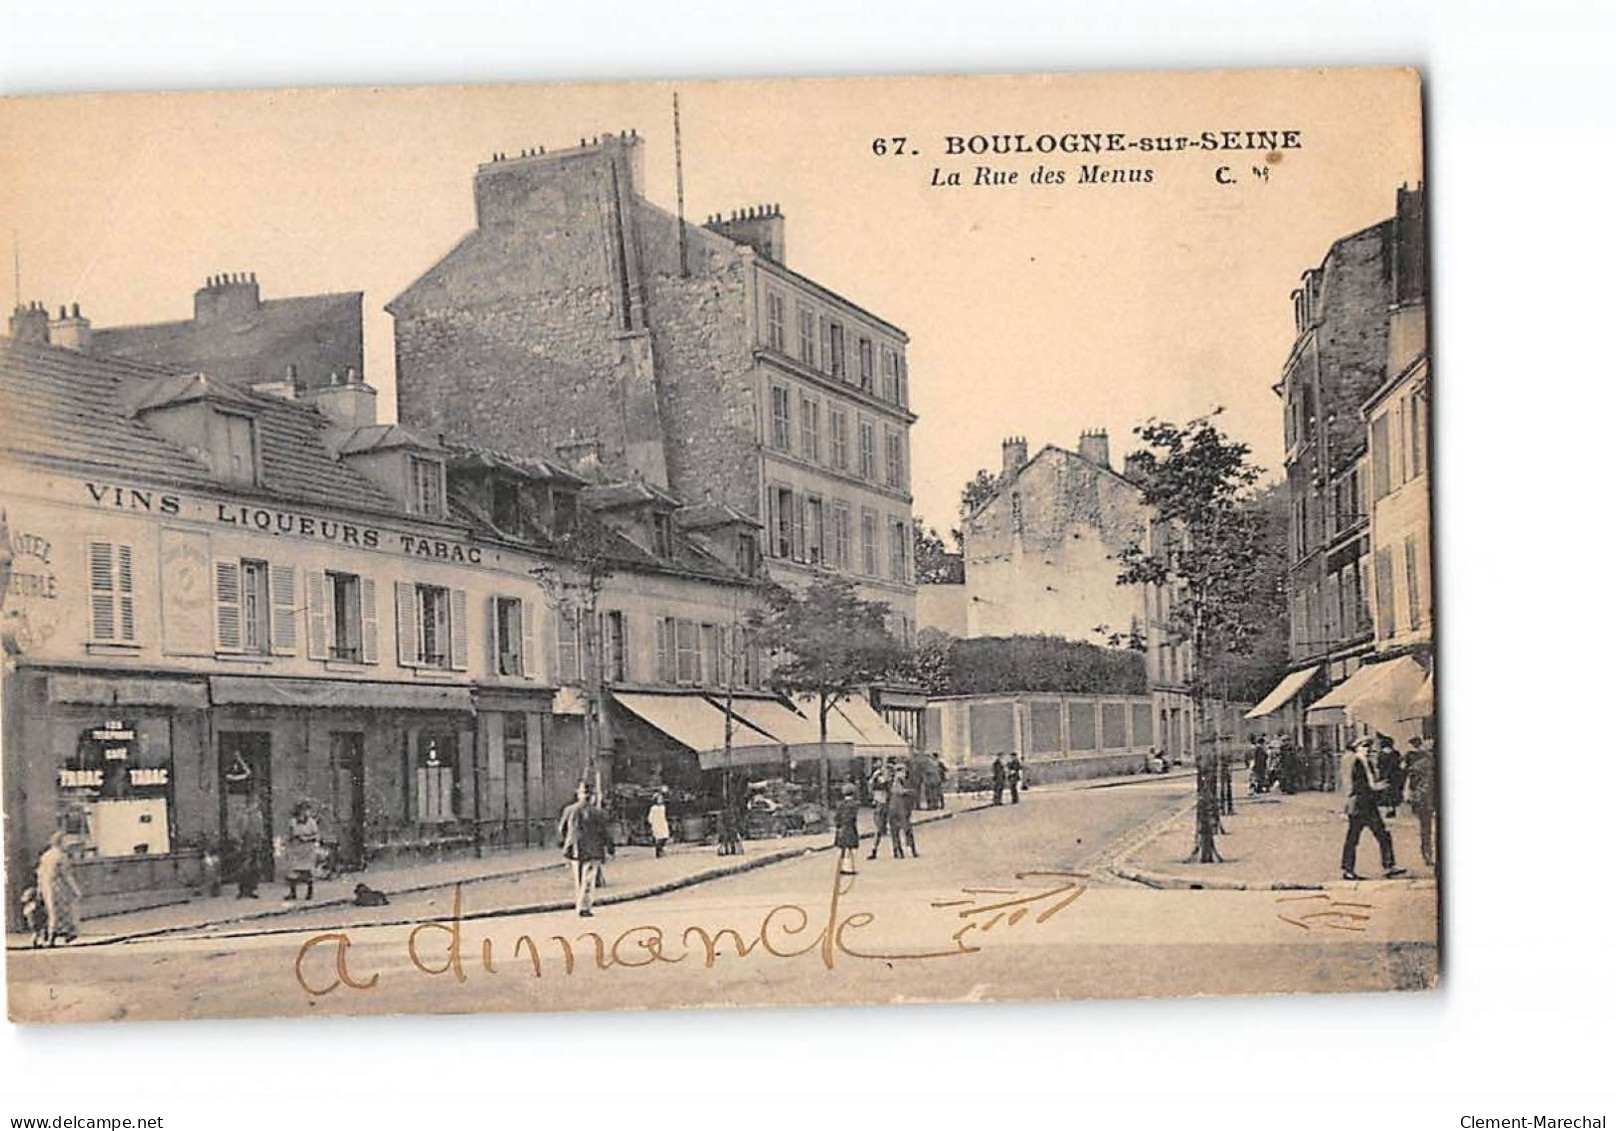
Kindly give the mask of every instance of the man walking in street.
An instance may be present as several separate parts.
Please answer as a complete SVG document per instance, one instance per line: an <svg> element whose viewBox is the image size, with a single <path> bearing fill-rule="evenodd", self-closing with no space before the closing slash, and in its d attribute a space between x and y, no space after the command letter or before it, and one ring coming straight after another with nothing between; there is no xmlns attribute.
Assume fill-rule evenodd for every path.
<svg viewBox="0 0 1616 1131"><path fill-rule="evenodd" d="M992 804L996 806L1003 804L1003 796L1006 780L1006 771L1002 755L995 754L991 768L991 775L993 796Z"/></svg>
<svg viewBox="0 0 1616 1131"><path fill-rule="evenodd" d="M606 816L593 793L584 781L577 786L576 800L563 811L560 821L560 830L564 856L573 864L575 883L575 906L580 917L592 917L593 898L610 845L609 827Z"/></svg>
<svg viewBox="0 0 1616 1131"><path fill-rule="evenodd" d="M1385 826L1380 813L1381 794L1384 784L1379 778L1373 755L1373 741L1366 738L1358 743L1351 763L1349 796L1347 804L1348 826L1343 846L1341 863L1343 878L1347 880L1361 880L1355 869L1357 848L1363 829L1368 828L1377 841L1385 876L1389 878L1404 874L1407 870L1396 865L1392 836Z"/></svg>
<svg viewBox="0 0 1616 1131"><path fill-rule="evenodd" d="M1437 798L1437 767L1434 746L1425 745L1421 737L1415 736L1410 741L1411 748L1406 760L1409 803L1418 821L1422 859L1427 866L1435 867L1436 859L1434 832L1434 821Z"/></svg>
<svg viewBox="0 0 1616 1131"><path fill-rule="evenodd" d="M892 760L888 759L886 763L878 763L869 778L868 784L872 800L875 828L874 840L868 859L872 860L876 859L882 839L888 830L893 771Z"/></svg>
<svg viewBox="0 0 1616 1131"><path fill-rule="evenodd" d="M1012 751L1006 769L1006 778L1010 793L1012 804L1019 804L1021 787L1023 778L1023 765L1017 753Z"/></svg>
<svg viewBox="0 0 1616 1131"><path fill-rule="evenodd" d="M888 821L892 839L893 856L896 860L905 858L904 843L907 842L910 854L917 857L911 815L914 799L907 772L900 766L895 769L892 780L888 814Z"/></svg>
<svg viewBox="0 0 1616 1131"><path fill-rule="evenodd" d="M1251 760L1250 791L1254 794L1266 793L1268 786L1268 755L1263 735L1253 735L1252 739Z"/></svg>

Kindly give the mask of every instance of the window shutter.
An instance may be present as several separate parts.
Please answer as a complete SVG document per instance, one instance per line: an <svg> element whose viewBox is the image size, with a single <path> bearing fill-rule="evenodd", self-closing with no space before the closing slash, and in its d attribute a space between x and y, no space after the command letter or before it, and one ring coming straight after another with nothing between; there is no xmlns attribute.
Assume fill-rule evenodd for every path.
<svg viewBox="0 0 1616 1131"><path fill-rule="evenodd" d="M118 546L118 567L116 580L119 617L119 636L122 641L131 642L135 639L135 629L132 554L132 547L126 544Z"/></svg>
<svg viewBox="0 0 1616 1131"><path fill-rule="evenodd" d="M311 570L306 572L307 618L307 646L309 659L327 659L329 654L326 626L326 608L334 608L334 602L329 599L330 580L328 575L322 571Z"/></svg>
<svg viewBox="0 0 1616 1131"><path fill-rule="evenodd" d="M669 619L659 616L656 620L656 652L657 674L660 683L674 683L671 667L671 642L669 638Z"/></svg>
<svg viewBox="0 0 1616 1131"><path fill-rule="evenodd" d="M454 670L466 671L468 664L468 601L466 589L453 589L451 595L450 620L450 667Z"/></svg>
<svg viewBox="0 0 1616 1131"><path fill-rule="evenodd" d="M91 542L88 546L88 563L91 639L97 641L109 641L115 638L116 622L113 559L113 545L108 542Z"/></svg>
<svg viewBox="0 0 1616 1131"><path fill-rule="evenodd" d="M296 568L290 565L271 564L269 568L271 600L271 634L272 650L275 654L288 655L295 653L296 639Z"/></svg>
<svg viewBox="0 0 1616 1131"><path fill-rule="evenodd" d="M536 674L534 668L535 602L525 599L520 599L521 623L521 646L522 674L524 678L533 678Z"/></svg>
<svg viewBox="0 0 1616 1131"><path fill-rule="evenodd" d="M241 568L238 560L217 560L215 564L216 630L216 647L221 652L238 652L243 651L241 607Z"/></svg>
<svg viewBox="0 0 1616 1131"><path fill-rule="evenodd" d="M361 579L362 652L361 657L363 663L374 664L379 663L378 625L375 581L369 577Z"/></svg>
<svg viewBox="0 0 1616 1131"><path fill-rule="evenodd" d="M633 678L633 665L631 659L629 626L627 611L617 612L615 625L618 634L616 644L618 654L617 663L621 678L625 682L631 682Z"/></svg>
<svg viewBox="0 0 1616 1131"><path fill-rule="evenodd" d="M799 562L807 560L806 545L806 496L800 493L793 493L792 533L792 558Z"/></svg>
<svg viewBox="0 0 1616 1131"><path fill-rule="evenodd" d="M486 639L486 653L487 673L492 676L501 674L499 641L500 619L500 597L491 596L485 599Z"/></svg>
<svg viewBox="0 0 1616 1131"><path fill-rule="evenodd" d="M398 663L402 666L414 667L419 666L419 617L417 593L413 582L395 581L395 596L397 649Z"/></svg>

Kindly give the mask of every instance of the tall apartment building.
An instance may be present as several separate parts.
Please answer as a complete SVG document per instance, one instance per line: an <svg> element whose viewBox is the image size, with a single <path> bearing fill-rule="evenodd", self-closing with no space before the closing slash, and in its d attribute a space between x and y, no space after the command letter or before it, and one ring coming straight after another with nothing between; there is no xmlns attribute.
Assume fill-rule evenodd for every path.
<svg viewBox="0 0 1616 1131"><path fill-rule="evenodd" d="M560 151L497 155L475 174L476 228L386 307L394 317L400 419L425 432L494 446L519 456L573 456L572 467L644 482L686 500L733 508L763 525L763 552L770 576L789 584L806 582L819 569L855 577L864 596L890 605L896 634L908 637L914 616L909 443L910 425L907 337L901 329L785 265L785 218L777 206L757 207L690 225L642 196L642 143L633 135L609 135Z"/></svg>
<svg viewBox="0 0 1616 1131"><path fill-rule="evenodd" d="M1387 382L1396 337L1410 338L1407 315L1397 315L1399 279L1406 288L1412 261L1423 281L1423 193L1419 188L1399 190L1395 216L1335 241L1319 265L1306 271L1292 296L1296 336L1275 392L1283 399L1286 485L1290 505L1290 673L1253 714L1275 715L1317 754L1334 750L1343 739L1337 716L1304 716L1303 709L1342 684L1376 656L1376 621L1374 610L1376 559L1371 529L1371 491L1383 498L1385 444L1374 444L1364 407ZM1423 351L1423 317L1417 327Z"/></svg>

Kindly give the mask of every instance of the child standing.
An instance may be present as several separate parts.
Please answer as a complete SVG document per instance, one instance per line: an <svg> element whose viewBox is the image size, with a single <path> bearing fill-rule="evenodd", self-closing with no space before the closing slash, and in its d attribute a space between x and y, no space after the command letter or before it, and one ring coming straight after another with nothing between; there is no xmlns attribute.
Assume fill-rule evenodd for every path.
<svg viewBox="0 0 1616 1131"><path fill-rule="evenodd" d="M289 828L286 873L289 890L285 900L290 901L297 899L297 887L300 882L305 885L305 900L312 900L314 875L317 866L319 843L319 828L312 802L305 799L297 802Z"/></svg>

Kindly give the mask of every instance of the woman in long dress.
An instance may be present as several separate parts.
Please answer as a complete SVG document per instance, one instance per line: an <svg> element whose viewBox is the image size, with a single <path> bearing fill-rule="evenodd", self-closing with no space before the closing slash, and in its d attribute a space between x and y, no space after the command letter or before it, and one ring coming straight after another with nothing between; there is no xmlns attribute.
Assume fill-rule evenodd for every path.
<svg viewBox="0 0 1616 1131"><path fill-rule="evenodd" d="M67 837L64 831L58 830L52 833L49 845L39 859L36 876L36 885L46 909L48 944L54 946L58 940L68 944L76 938L78 931L78 906L83 893L74 875L72 861L66 846Z"/></svg>

